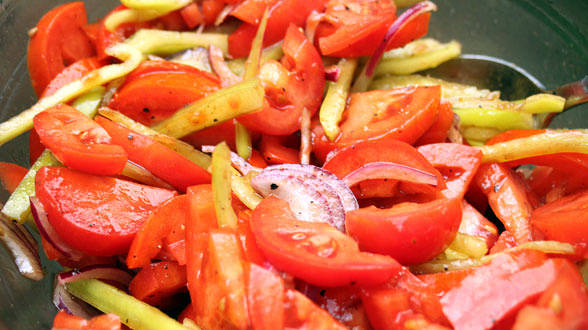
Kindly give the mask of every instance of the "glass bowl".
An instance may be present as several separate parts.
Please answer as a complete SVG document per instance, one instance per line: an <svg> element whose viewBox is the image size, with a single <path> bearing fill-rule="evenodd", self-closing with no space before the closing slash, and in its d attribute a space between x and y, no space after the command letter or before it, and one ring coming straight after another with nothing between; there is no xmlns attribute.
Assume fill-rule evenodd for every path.
<svg viewBox="0 0 588 330"><path fill-rule="evenodd" d="M584 18L588 10L588 1L568 0L551 1L547 0L496 0L486 1L456 0L436 0L439 10L432 15L429 35L442 41L457 40L463 44L463 53L489 55L515 63L532 74L548 88L553 88L562 84L580 79L588 73L588 21ZM26 61L27 31L32 28L44 13L65 1L43 0L0 0L0 120L3 121L33 104L35 97L28 78ZM23 278L18 272L5 249L0 248L0 329L50 329L56 310L51 301L54 272L60 268L54 263L44 261L46 276L41 282L34 282ZM17 163L24 166L28 165L27 136L24 135L0 147L0 161ZM551 125L557 127L588 128L588 106L584 105L557 117ZM95 21L116 5L116 0L87 0L86 7L90 21ZM6 192L0 192L0 200L4 201L7 197Z"/></svg>

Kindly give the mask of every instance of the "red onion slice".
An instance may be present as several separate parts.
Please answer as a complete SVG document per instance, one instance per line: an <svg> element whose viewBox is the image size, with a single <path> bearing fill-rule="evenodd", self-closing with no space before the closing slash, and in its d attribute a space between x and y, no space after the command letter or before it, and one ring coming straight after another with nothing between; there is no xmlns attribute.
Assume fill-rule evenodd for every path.
<svg viewBox="0 0 588 330"><path fill-rule="evenodd" d="M349 188L332 173L312 165L294 164L284 164L280 165L269 166L251 180L251 186L264 196L272 194L289 202L291 208L299 221L315 221L328 223L344 233L345 229L345 212L358 208L357 201Z"/></svg>
<svg viewBox="0 0 588 330"><path fill-rule="evenodd" d="M57 275L57 279L58 283L63 284L75 281L89 279L98 279L111 281L119 283L125 286L128 286L133 277L128 271L118 268L110 266L105 266L95 265L82 268L82 269L64 272Z"/></svg>
<svg viewBox="0 0 588 330"><path fill-rule="evenodd" d="M379 46L369 60L367 65L366 76L371 77L375 68L383 55L391 40L393 40L396 34L400 31L415 18L424 13L431 11L435 11L437 7L432 1L422 1L409 8L398 17L390 27Z"/></svg>
<svg viewBox="0 0 588 330"><path fill-rule="evenodd" d="M325 79L329 81L336 82L337 82L341 74L341 70L339 66L335 65L330 65L332 66L325 67Z"/></svg>
<svg viewBox="0 0 588 330"><path fill-rule="evenodd" d="M66 257L74 261L78 261L82 259L84 255L83 253L73 248L63 241L49 222L47 214L41 202L35 197L30 197L30 201L33 218L41 235L62 254Z"/></svg>
<svg viewBox="0 0 588 330"><path fill-rule="evenodd" d="M416 183L425 184L436 186L437 184L437 177L433 174L411 167L405 165L389 162L371 162L373 163L368 163L345 176L342 181L350 187L362 181L370 179L391 179Z"/></svg>
<svg viewBox="0 0 588 330"><path fill-rule="evenodd" d="M80 299L75 297L69 293L66 289L64 284L56 281L53 293L53 303L59 310L63 310L71 314L85 318L89 319L101 313L98 310L94 308Z"/></svg>
<svg viewBox="0 0 588 330"><path fill-rule="evenodd" d="M228 87L235 84L240 82L241 78L234 74L227 65L224 59L223 53L221 49L213 45L209 46L209 58L210 64L213 70L219 77L221 81L221 87Z"/></svg>
<svg viewBox="0 0 588 330"><path fill-rule="evenodd" d="M38 252L38 247L31 236L26 227L14 222L2 213L0 213L0 241L7 249L11 253L13 260L19 271L23 276L32 280L37 281L41 280L44 277Z"/></svg>
<svg viewBox="0 0 588 330"><path fill-rule="evenodd" d="M258 172L263 170L250 164L243 158L236 153L231 151L231 161L235 168L244 175L246 175L252 171ZM205 145L201 147L202 152L208 153L212 153L216 146L209 145Z"/></svg>

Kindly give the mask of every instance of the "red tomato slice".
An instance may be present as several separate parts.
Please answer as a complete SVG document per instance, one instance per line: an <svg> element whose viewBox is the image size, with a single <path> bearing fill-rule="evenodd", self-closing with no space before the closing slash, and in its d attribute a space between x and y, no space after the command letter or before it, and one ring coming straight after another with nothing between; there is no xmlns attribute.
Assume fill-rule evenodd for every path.
<svg viewBox="0 0 588 330"><path fill-rule="evenodd" d="M124 149L111 143L112 139L106 131L90 118L68 105L61 104L42 112L35 116L33 121L35 130L39 135L41 141L62 163L71 168L87 173L99 175L113 175L121 173L127 161L127 155Z"/></svg>
<svg viewBox="0 0 588 330"><path fill-rule="evenodd" d="M443 192L447 198L463 198L481 163L482 159L482 152L478 149L468 146L452 143L440 143L438 144L431 144L418 147L418 151L437 169L441 172L444 177L447 187Z"/></svg>
<svg viewBox="0 0 588 330"><path fill-rule="evenodd" d="M74 248L91 255L100 256L108 256L127 252L135 235L151 213L155 209L174 196L175 192L164 189L152 187L109 177L87 175L62 167L43 167L37 174L35 180L35 190L37 196L47 211L50 224L54 227L58 235L68 244Z"/></svg>
<svg viewBox="0 0 588 330"><path fill-rule="evenodd" d="M286 311L285 329L320 329L343 330L348 329L338 322L328 313L315 304L303 294L293 289L289 289L285 291L286 303Z"/></svg>
<svg viewBox="0 0 588 330"><path fill-rule="evenodd" d="M187 281L186 274L186 270L184 266L180 266L177 262L163 261L162 262L152 263L141 269L129 284L129 293L136 298L151 305L160 306L165 303L165 299L175 294L185 290Z"/></svg>
<svg viewBox="0 0 588 330"><path fill-rule="evenodd" d="M530 222L531 214L533 207L529 198L527 189L524 182L513 170L502 164L494 163L490 164L483 164L474 179L477 186L483 190L493 211L509 232L513 234L518 244L521 244L533 240L533 234Z"/></svg>
<svg viewBox="0 0 588 330"><path fill-rule="evenodd" d="M471 205L464 200L462 210L463 210L461 223L459 228L459 232L468 235L480 238L484 240L488 249L492 248L498 238L498 230L496 226Z"/></svg>
<svg viewBox="0 0 588 330"><path fill-rule="evenodd" d="M44 15L36 26L36 31L30 40L27 55L29 72L32 84L36 94L40 95L52 79L64 69L66 65L95 54L93 46L81 28L87 24L87 17L83 1L78 1L62 5L53 9Z"/></svg>
<svg viewBox="0 0 588 330"><path fill-rule="evenodd" d="M301 1L297 0L278 0L270 9L268 13L268 20L265 34L264 35L263 48L271 45L283 39L291 23L298 27L304 26L308 15L314 10L322 13L326 0ZM257 30L257 26L249 23L243 23L239 28L229 35L229 54L235 58L244 57L248 55Z"/></svg>
<svg viewBox="0 0 588 330"><path fill-rule="evenodd" d="M244 22L248 23L252 25L259 25L261 19L263 15L266 8L274 5L278 0L245 0L238 5L231 13L230 15L235 17L239 19Z"/></svg>
<svg viewBox="0 0 588 330"><path fill-rule="evenodd" d="M588 254L588 213L585 211L588 206L588 191L583 191L560 199L540 207L534 210L531 217L531 224L543 233L548 240L554 240L571 243L579 247L583 253Z"/></svg>
<svg viewBox="0 0 588 330"><path fill-rule="evenodd" d="M261 139L260 150L262 154L265 161L271 164L299 163L299 154L298 150L284 146L284 142L289 138L286 136L277 136L263 135Z"/></svg>
<svg viewBox="0 0 588 330"><path fill-rule="evenodd" d="M282 329L284 325L285 314L284 310L285 300L285 290L283 280L277 275L266 269L254 264L250 264L248 268L246 283L247 283L247 303L253 329L267 330Z"/></svg>
<svg viewBox="0 0 588 330"><path fill-rule="evenodd" d="M280 98L288 100L286 105L277 104L267 97L263 110L257 112L241 116L237 119L251 130L271 135L289 135L300 129L300 118L304 107L314 114L318 109L322 100L324 88L324 67L320 56L315 48L295 25L290 25L286 33L282 47L285 55L281 62L290 72L285 90L280 92Z"/></svg>
<svg viewBox="0 0 588 330"><path fill-rule="evenodd" d="M290 209L288 203L275 197L271 196L264 199L253 212L250 224L259 248L274 266L312 284L328 287L348 285L356 283L362 285L370 285L382 283L394 276L402 267L392 258L372 254L359 251L357 244L348 236L338 231L333 227L323 223L313 223L298 221Z"/></svg>
<svg viewBox="0 0 588 330"><path fill-rule="evenodd" d="M202 13L197 3L193 2L181 9L180 10L180 14L185 23L189 29L192 29L204 22L204 18Z"/></svg>
<svg viewBox="0 0 588 330"><path fill-rule="evenodd" d="M400 140L412 144L429 129L438 116L438 111L441 94L439 86L421 86L390 90L378 90L361 93L356 93L351 95L348 106L340 126L341 132L334 142L329 141L319 127L314 129L313 150L319 159L324 160L329 152L335 149L342 149L358 142L369 140L387 139Z"/></svg>
<svg viewBox="0 0 588 330"><path fill-rule="evenodd" d="M89 320L87 320L81 317L70 314L61 309L54 318L53 329L59 329L82 330L86 329L89 330L121 330L121 325L120 316L113 314L105 314L96 316Z"/></svg>
<svg viewBox="0 0 588 330"><path fill-rule="evenodd" d="M389 27L396 20L396 4L391 0L382 1L360 0L330 0L325 11L326 18L322 20L317 29L316 35L322 55L342 57L355 57L372 55L383 39Z"/></svg>
<svg viewBox="0 0 588 330"><path fill-rule="evenodd" d="M353 238L357 240L361 250L393 256L401 264L416 264L428 261L443 251L451 242L454 238L460 225L462 213L461 206L461 199L455 198L453 199L441 199L422 204L410 203L402 203L387 209L380 209L372 206L351 211L346 214L346 229Z"/></svg>
<svg viewBox="0 0 588 330"><path fill-rule="evenodd" d="M413 147L406 143L391 139L383 139L357 143L333 153L323 166L323 168L331 172L340 178L344 177L348 174L366 164L374 162L391 162L415 168L436 175L438 187L437 188L414 184L406 183L402 183L399 189L409 191L408 187L419 187L425 192L436 195L437 191L445 187L443 178L439 172ZM356 194L359 198L366 197L393 197L397 189L397 183L392 180L370 180L359 183L359 191L355 190ZM389 190L385 187L392 187Z"/></svg>
<svg viewBox="0 0 588 330"><path fill-rule="evenodd" d="M129 268L136 268L148 266L151 261L159 252L162 248L164 238L168 236L174 228L184 225L188 214L188 205L186 195L176 197L160 207L152 213L136 235L129 250L126 261Z"/></svg>
<svg viewBox="0 0 588 330"><path fill-rule="evenodd" d="M439 114L435 122L431 126L415 143L417 145L424 145L429 144L446 142L448 132L451 127L453 123L454 115L451 103L442 101L439 106Z"/></svg>
<svg viewBox="0 0 588 330"><path fill-rule="evenodd" d="M134 132L127 128L119 124L102 117L97 117L96 122L104 128L112 137L113 142L123 147L127 152L130 160L144 167L158 177L169 183L181 191L186 191L187 187L192 185L210 182L211 178L210 174L204 169L195 164L183 156L148 137Z"/></svg>
<svg viewBox="0 0 588 330"><path fill-rule="evenodd" d="M0 162L0 183L5 190L12 194L21 181L27 173L28 169L12 163Z"/></svg>
<svg viewBox="0 0 588 330"><path fill-rule="evenodd" d="M165 61L149 61L142 64L128 76L124 83L113 97L108 106L121 112L127 116L146 125L152 125L168 117L186 105L196 101L207 95L216 91L220 88L220 82L216 76L189 66Z"/></svg>

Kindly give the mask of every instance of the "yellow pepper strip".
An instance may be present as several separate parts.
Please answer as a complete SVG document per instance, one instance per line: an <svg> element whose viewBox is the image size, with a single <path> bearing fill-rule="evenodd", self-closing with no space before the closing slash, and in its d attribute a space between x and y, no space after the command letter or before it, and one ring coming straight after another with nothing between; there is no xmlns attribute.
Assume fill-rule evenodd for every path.
<svg viewBox="0 0 588 330"><path fill-rule="evenodd" d="M374 76L380 76L385 74L402 75L410 74L435 67L442 63L459 56L461 52L461 45L458 41L453 41L443 44L434 39L428 38L413 41L401 48L392 50L385 53L381 61L376 68Z"/></svg>
<svg viewBox="0 0 588 330"><path fill-rule="evenodd" d="M262 108L265 94L261 81L257 78L253 78L220 90L181 109L173 115L156 125L152 127L156 131L176 138L180 138L189 134L234 118L240 115L252 112Z"/></svg>
<svg viewBox="0 0 588 330"><path fill-rule="evenodd" d="M30 214L30 206L29 197L35 195L35 185L34 181L37 171L44 166L61 166L61 164L47 148L32 166L11 195L2 209L2 213L11 219L23 223L27 220ZM94 117L97 111L98 106L105 91L105 87L99 86L77 98L72 104L76 109L90 117Z"/></svg>
<svg viewBox="0 0 588 330"><path fill-rule="evenodd" d="M243 81L254 77L259 74L261 54L262 53L263 41L267 24L268 18L268 9L266 8L261 21L251 45L251 49L248 57L245 64L245 69L243 75Z"/></svg>
<svg viewBox="0 0 588 330"><path fill-rule="evenodd" d="M341 119L346 106L352 79L358 62L356 58L349 58L351 59L342 58L337 65L340 70L340 78L335 82L329 81L327 84L327 92L319 112L319 119L322 126L328 139L332 141L339 135L340 131L338 125Z"/></svg>
<svg viewBox="0 0 588 330"><path fill-rule="evenodd" d="M124 61L124 63L108 65L92 71L81 79L72 82L60 88L53 94L43 98L30 108L13 117L7 121L0 124L0 145L1 145L32 128L34 116L43 111L60 103L67 102L91 90L108 82L123 76L135 69L141 62L143 58L142 54L134 48L123 44L117 44L106 50L107 54L118 58Z"/></svg>
<svg viewBox="0 0 588 330"><path fill-rule="evenodd" d="M100 109L99 114L107 118L123 125L132 130L150 137L182 155L191 161L203 168L208 169L211 163L211 157L195 149L190 145L180 140L158 133L150 128L138 123L118 112L110 109ZM235 194L248 208L253 209L260 203L262 199L251 186L247 179L239 174L237 170L233 168L232 173L233 176L231 182L232 189Z"/></svg>
<svg viewBox="0 0 588 330"><path fill-rule="evenodd" d="M283 56L282 41L280 41L263 49L261 56L261 64L262 64L270 60L279 60ZM239 59L234 59L227 62L227 65L230 69L234 73L239 76L242 76L245 70L245 58L237 58Z"/></svg>
<svg viewBox="0 0 588 330"><path fill-rule="evenodd" d="M220 33L208 33L186 32L169 31L153 29L143 29L138 31L122 43L131 46L137 49L144 54L170 55L180 51L197 47L203 47L207 48L211 45L214 45L222 50L224 54L228 54L228 35Z"/></svg>
<svg viewBox="0 0 588 330"><path fill-rule="evenodd" d="M478 147L483 153L483 162L503 162L543 155L568 152L575 153L588 153L588 133L580 131L571 131L550 131L532 136L508 141L491 145L486 145Z"/></svg>
<svg viewBox="0 0 588 330"><path fill-rule="evenodd" d="M247 160L251 156L252 150L252 143L251 136L247 128L242 124L236 121L235 126L235 143L238 155Z"/></svg>
<svg viewBox="0 0 588 330"><path fill-rule="evenodd" d="M171 329L186 329L181 324L156 308L135 298L112 286L95 279L88 279L67 283L66 288L71 294L95 307L105 313L114 313L120 317L121 322L133 329L154 330Z"/></svg>
<svg viewBox="0 0 588 330"><path fill-rule="evenodd" d="M172 11L182 8L192 2L191 0L153 0L149 1L137 0L121 0L122 4L129 8L120 10L108 15L104 23L106 29L111 32L114 32L118 26L125 23L138 22L143 22L155 19L166 15Z"/></svg>
<svg viewBox="0 0 588 330"><path fill-rule="evenodd" d="M362 68L361 72L360 73L355 80L355 81L351 88L351 92L354 93L358 93L366 91L372 83L373 79L374 79L374 75L368 77L367 74L367 63L365 63Z"/></svg>
<svg viewBox="0 0 588 330"><path fill-rule="evenodd" d="M121 3L128 8L141 9L150 9L169 12L179 9L191 3L193 0L121 0Z"/></svg>
<svg viewBox="0 0 588 330"><path fill-rule="evenodd" d="M442 97L452 102L458 101L463 98L477 98L485 100L492 100L499 99L500 93L495 91L491 91L486 89L477 89L476 87L457 83L449 82L444 80L416 74L410 75L400 75L384 76L374 80L368 89L391 89L412 86L427 86L440 85L442 88Z"/></svg>
<svg viewBox="0 0 588 330"><path fill-rule="evenodd" d="M212 155L212 185L215 209L217 217L218 224L220 228L224 228L237 229L237 217L232 207L231 188L231 167L230 150L226 143L227 142L220 142L215 148Z"/></svg>
<svg viewBox="0 0 588 330"><path fill-rule="evenodd" d="M462 127L473 126L492 128L499 130L520 129L533 129L535 122L532 114L514 111L502 110L494 108L454 108L453 111L459 116Z"/></svg>
<svg viewBox="0 0 588 330"><path fill-rule="evenodd" d="M461 133L464 138L468 140L484 142L490 139L496 135L504 131L493 128L469 126L466 127L461 127Z"/></svg>
<svg viewBox="0 0 588 330"><path fill-rule="evenodd" d="M519 107L519 111L523 112L536 114L543 113L556 113L561 112L564 110L566 99L560 96L549 94L537 94L526 98L526 99L521 101L521 103Z"/></svg>
<svg viewBox="0 0 588 330"><path fill-rule="evenodd" d="M126 177L143 184L162 188L171 190L175 190L175 188L166 182L155 176L151 172L140 166L128 160L121 173L122 176Z"/></svg>
<svg viewBox="0 0 588 330"><path fill-rule="evenodd" d="M418 274L426 274L465 269L482 265L489 262L498 255L524 249L535 250L551 254L557 254L570 255L575 253L575 249L571 244L555 241L534 241L532 242L528 242L512 248L504 250L498 253L483 256L479 258L475 258L452 260L435 260L410 267L411 272Z"/></svg>
<svg viewBox="0 0 588 330"><path fill-rule="evenodd" d="M35 177L38 170L45 166L61 166L61 164L47 148L32 166L11 195L2 209L2 213L9 218L22 224L27 220L31 212L30 207L29 197L35 195Z"/></svg>
<svg viewBox="0 0 588 330"><path fill-rule="evenodd" d="M475 258L479 258L487 254L488 251L486 243L483 239L474 236L458 233L455 238L448 248L464 255L467 257Z"/></svg>

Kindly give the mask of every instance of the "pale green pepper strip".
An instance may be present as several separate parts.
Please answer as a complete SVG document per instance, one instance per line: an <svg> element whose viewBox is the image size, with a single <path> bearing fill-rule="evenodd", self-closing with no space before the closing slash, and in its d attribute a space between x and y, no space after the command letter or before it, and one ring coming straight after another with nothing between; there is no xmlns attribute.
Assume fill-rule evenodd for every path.
<svg viewBox="0 0 588 330"><path fill-rule="evenodd" d="M232 207L231 188L231 167L230 150L226 143L227 142L220 142L215 148L212 155L212 187L214 199L214 203L218 224L220 228L224 228L237 229L237 217Z"/></svg>
<svg viewBox="0 0 588 330"><path fill-rule="evenodd" d="M367 70L367 63L365 63L362 68L361 72L360 73L355 80L355 81L351 88L351 92L354 93L358 93L362 92L367 91L370 85L371 85L374 78L374 75L368 77L366 72Z"/></svg>
<svg viewBox="0 0 588 330"><path fill-rule="evenodd" d="M248 57L245 64L245 69L243 75L243 81L254 77L259 74L260 66L260 61L262 50L264 37L268 19L268 9L266 8L261 21L251 45L251 49Z"/></svg>
<svg viewBox="0 0 588 330"><path fill-rule="evenodd" d="M39 113L60 103L68 102L76 97L108 82L123 76L135 69L139 65L143 59L142 54L134 48L123 44L116 44L105 51L110 55L125 61L124 63L108 65L92 71L82 78L74 81L60 88L53 94L43 98L30 108L13 117L7 121L0 124L0 145L31 129L33 125L33 117Z"/></svg>
<svg viewBox="0 0 588 330"><path fill-rule="evenodd" d="M457 233L455 238L452 242L448 248L449 249L465 256L475 258L479 258L487 254L488 250L486 243L484 240L478 237L460 233Z"/></svg>
<svg viewBox="0 0 588 330"><path fill-rule="evenodd" d="M490 128L494 128L498 130L521 129L530 129L534 128L534 119L532 114L489 108L454 108L453 111L459 116L461 125L464 126L474 126Z"/></svg>
<svg viewBox="0 0 588 330"><path fill-rule="evenodd" d="M270 60L279 60L283 56L282 41L281 41L263 49L261 56L261 62L262 64ZM231 71L237 75L242 76L245 70L245 58L232 59L234 60L227 61L227 65Z"/></svg>
<svg viewBox="0 0 588 330"><path fill-rule="evenodd" d="M355 57L350 59L342 58L338 64L340 71L341 69L339 79L335 82L329 81L327 85L327 92L320 109L319 116L320 122L329 140L333 141L339 134L340 130L338 126L346 106L351 83L358 61Z"/></svg>
<svg viewBox="0 0 588 330"><path fill-rule="evenodd" d="M265 93L261 82L257 77L231 86L218 91L189 105L178 111L173 115L156 125L152 127L156 131L176 138L180 138L205 128L210 127L239 116L248 113L261 109L263 105Z"/></svg>
<svg viewBox="0 0 588 330"><path fill-rule="evenodd" d="M242 157L243 159L247 160L251 156L252 150L252 143L251 136L247 128L242 124L236 121L235 126L235 143L238 155Z"/></svg>
<svg viewBox="0 0 588 330"><path fill-rule="evenodd" d="M128 0L120 0L128 8L114 12L108 16L104 22L104 25L107 30L111 32L115 32L116 28L122 24L136 22L143 22L155 19L164 16L173 11L181 8L192 2L191 0L154 0L150 1Z"/></svg>
<svg viewBox="0 0 588 330"><path fill-rule="evenodd" d="M123 43L125 44L134 47L144 54L170 55L180 51L197 47L203 47L207 48L211 45L214 45L222 50L224 54L228 54L228 37L226 34L216 33L180 32L174 31L170 31L151 29L142 29L134 34Z"/></svg>
<svg viewBox="0 0 588 330"><path fill-rule="evenodd" d="M504 162L537 156L559 153L581 153L588 154L588 134L581 131L549 131L544 133L491 145L486 145L478 147L483 153L483 162Z"/></svg>
<svg viewBox="0 0 588 330"><path fill-rule="evenodd" d="M29 197L35 195L35 177L38 170L45 166L61 166L61 164L47 148L32 166L11 195L2 209L2 213L11 219L19 222L20 223L24 223L30 214L30 206Z"/></svg>
<svg viewBox="0 0 588 330"><path fill-rule="evenodd" d="M37 171L44 166L61 166L61 164L47 148L37 160L11 195L2 209L2 212L8 217L21 223L26 221L30 213L30 206L29 197L35 195L35 185L34 181ZM98 106L105 91L105 87L99 86L76 99L73 104L76 109L90 117L92 117L96 114Z"/></svg>
<svg viewBox="0 0 588 330"><path fill-rule="evenodd" d="M493 128L479 127L474 126L470 126L464 127L463 125L460 129L463 137L469 141L473 140L474 141L482 141L484 142L501 133L504 131Z"/></svg>
<svg viewBox="0 0 588 330"><path fill-rule="evenodd" d="M410 74L435 67L442 63L459 56L461 52L461 44L455 40L445 44L442 44L435 40L427 38L414 41L406 45L402 48L389 51L385 53L381 61L376 68L374 76L381 76L385 74L402 75Z"/></svg>
<svg viewBox="0 0 588 330"><path fill-rule="evenodd" d="M519 107L519 111L523 112L536 114L545 113L556 113L561 112L564 110L566 99L560 96L549 94L537 94L528 97L522 101Z"/></svg>
<svg viewBox="0 0 588 330"><path fill-rule="evenodd" d="M103 116L123 125L128 128L137 132L148 136L161 143L182 155L199 166L208 170L211 163L211 157L195 149L190 145L180 140L158 133L150 128L138 123L118 112L113 110L103 108L98 112ZM232 189L235 194L248 208L253 209L257 206L262 199L253 189L245 177L242 177L237 170L232 170L233 176L231 182Z"/></svg>
<svg viewBox="0 0 588 330"><path fill-rule="evenodd" d="M135 298L112 286L95 279L88 279L67 283L66 288L72 295L86 302L105 313L114 313L120 317L121 322L133 329L142 330L159 330L186 329L185 327L156 308Z"/></svg>
<svg viewBox="0 0 588 330"><path fill-rule="evenodd" d="M121 3L128 8L141 9L150 9L170 12L181 8L191 3L193 0L121 0Z"/></svg>

